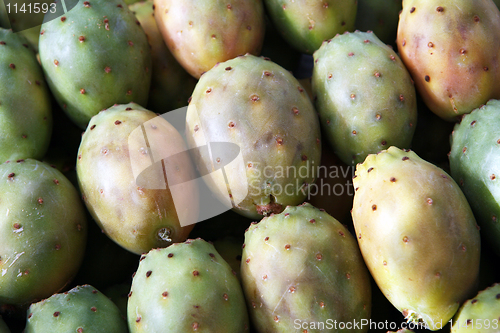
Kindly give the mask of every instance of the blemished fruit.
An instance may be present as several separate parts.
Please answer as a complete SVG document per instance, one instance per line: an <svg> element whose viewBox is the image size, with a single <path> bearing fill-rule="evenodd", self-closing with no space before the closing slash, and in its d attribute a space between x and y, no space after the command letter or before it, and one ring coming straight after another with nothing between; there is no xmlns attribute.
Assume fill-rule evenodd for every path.
<svg viewBox="0 0 500 333"><path fill-rule="evenodd" d="M303 53L311 54L319 48L324 40L332 38L337 34L353 30L356 17L357 7L357 1L353 0L307 1L269 0L264 0L269 15L272 21L285 40L299 51Z"/></svg>
<svg viewBox="0 0 500 333"><path fill-rule="evenodd" d="M42 159L48 148L52 131L52 115L50 93L48 89L40 66L33 51L28 44L27 40L20 35L10 30L0 28L0 77L1 81L0 88L0 163L11 160L27 158Z"/></svg>
<svg viewBox="0 0 500 333"><path fill-rule="evenodd" d="M287 205L296 205L302 203L307 196L308 185L314 182L313 170L320 162L321 147L319 123L313 106L303 87L289 72L271 61L250 55L244 55L220 64L202 76L198 82L188 107L186 133L189 148L192 149L194 161L208 186L217 198L242 215L258 220L264 215L281 212ZM216 149L215 143L222 143L220 149ZM212 152L205 148L210 144ZM223 166L222 170L213 171ZM242 157L235 159L233 155Z"/></svg>
<svg viewBox="0 0 500 333"><path fill-rule="evenodd" d="M202 1L190 0L179 1L175 0L154 0L156 22L166 44L177 61L195 78L199 79L201 75L209 70L218 63L227 61L239 55L248 53L259 55L263 44L265 29L264 8L261 0L206 0Z"/></svg>
<svg viewBox="0 0 500 333"><path fill-rule="evenodd" d="M401 58L411 74L419 93L429 108L440 117L449 121L458 121L461 115L469 113L492 98L500 98L500 67L498 61L500 54L500 12L492 0L404 0L398 26L397 45Z"/></svg>
<svg viewBox="0 0 500 333"><path fill-rule="evenodd" d="M380 289L393 305L410 321L423 323L431 330L437 330L444 327L453 316L462 302L474 292L478 281L481 242L478 227L467 200L453 178L441 169L417 156L414 152L400 150L394 146L379 153L369 155L362 164L358 164L353 182L355 190L352 216L358 243L367 266Z"/></svg>
<svg viewBox="0 0 500 333"><path fill-rule="evenodd" d="M371 286L368 272L354 237L344 226L327 213L307 203L299 206L289 206L282 213L263 218L259 223L253 223L246 232L241 265L241 275L243 288L252 322L257 332L266 332L283 333L302 331L321 332L314 329L314 324L333 322L352 323L370 319L371 309ZM363 332L368 331L368 326L357 326L348 331Z"/></svg>
<svg viewBox="0 0 500 333"><path fill-rule="evenodd" d="M462 190L469 202L482 231L482 235L494 251L500 256L500 187L498 183L500 175L500 120L498 116L500 109L500 100L490 100L487 104L464 116L459 124L456 124L451 136L451 151L449 157L451 174Z"/></svg>
<svg viewBox="0 0 500 333"><path fill-rule="evenodd" d="M314 63L312 84L316 107L320 115L322 128L329 144L344 163L353 166L364 161L367 155L376 153L391 146L402 148L409 148L416 127L417 117L416 92L410 75L395 51L381 41L372 32L357 32L339 35L330 40L323 42L322 46L314 53Z"/></svg>
<svg viewBox="0 0 500 333"><path fill-rule="evenodd" d="M65 287L72 279L79 269L86 246L87 224L83 203L74 186L61 172L45 163L30 159L2 163L0 167L0 191L1 195L0 206L0 304L24 305L49 296Z"/></svg>
<svg viewBox="0 0 500 333"><path fill-rule="evenodd" d="M44 23L41 28L39 46L40 59L50 90L60 106L79 127L85 129L90 119L100 111L116 104L124 104L133 102L146 107L151 79L151 59L150 48L145 34L134 15L121 0L95 0L89 1L79 0L78 4L62 17Z"/></svg>
<svg viewBox="0 0 500 333"><path fill-rule="evenodd" d="M79 185L87 207L94 219L105 233L120 246L137 254L148 252L151 248L166 247L172 243L186 240L198 216L198 191L196 185L188 181L194 178L194 169L187 154L181 154L186 151L185 143L177 130L162 117L134 103L116 105L101 112L92 118L84 134L79 148L76 167ZM168 179L164 179L163 164ZM172 186L175 181L177 187Z"/></svg>
<svg viewBox="0 0 500 333"><path fill-rule="evenodd" d="M481 291L473 298L468 300L462 304L452 322L451 333L462 333L472 331L480 333L491 333L498 332L500 328L500 283L495 283L495 284Z"/></svg>
<svg viewBox="0 0 500 333"><path fill-rule="evenodd" d="M169 333L207 332L236 333L249 332L248 314L241 286L234 272L219 254L213 245L201 239L190 239L183 243L178 243L162 249L154 249L142 256L137 270L133 279L128 302L128 324L131 333Z"/></svg>
<svg viewBox="0 0 500 333"><path fill-rule="evenodd" d="M63 293L55 294L48 298L36 303L33 303L28 310L25 333L68 332L84 333L84 332L107 333L128 333L126 321L122 317L118 308L111 300L91 285L81 285Z"/></svg>

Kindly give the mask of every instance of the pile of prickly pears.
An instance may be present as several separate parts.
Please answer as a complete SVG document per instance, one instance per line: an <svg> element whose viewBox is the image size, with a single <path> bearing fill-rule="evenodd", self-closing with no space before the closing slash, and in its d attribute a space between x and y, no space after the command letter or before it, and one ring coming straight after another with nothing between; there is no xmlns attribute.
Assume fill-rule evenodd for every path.
<svg viewBox="0 0 500 333"><path fill-rule="evenodd" d="M210 333L427 332L500 332L500 33L500 0L483 0L0 0L0 333L119 333Z"/></svg>

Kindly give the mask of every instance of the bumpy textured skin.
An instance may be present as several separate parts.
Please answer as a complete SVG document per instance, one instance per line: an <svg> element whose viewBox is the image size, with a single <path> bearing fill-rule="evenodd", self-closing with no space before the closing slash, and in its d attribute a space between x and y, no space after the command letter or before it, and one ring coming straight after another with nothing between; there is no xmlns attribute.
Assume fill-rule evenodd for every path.
<svg viewBox="0 0 500 333"><path fill-rule="evenodd" d="M151 250L148 254L143 256L133 279L128 302L127 315L130 333L168 333L203 332L238 333L249 332L249 326L248 315L242 290L237 278L230 267L218 253L213 245L201 239L197 239L171 245L167 248Z"/></svg>
<svg viewBox="0 0 500 333"><path fill-rule="evenodd" d="M304 53L311 54L319 48L324 40L332 38L337 34L353 30L356 17L357 7L357 0L337 0L321 1L317 0L307 1L271 0L264 0L268 13L274 24L285 39L300 52Z"/></svg>
<svg viewBox="0 0 500 333"><path fill-rule="evenodd" d="M41 28L39 44L40 60L51 91L61 107L78 126L85 129L91 117L100 111L117 103L125 104L133 101L143 106L147 103L151 78L151 55L146 36L132 12L119 0L80 0L78 4L64 16L44 23Z"/></svg>
<svg viewBox="0 0 500 333"><path fill-rule="evenodd" d="M473 298L466 301L461 307L453 320L453 324L451 327L451 333L463 333L473 331L479 333L491 333L498 332L500 328L500 283L495 283L495 284L480 292Z"/></svg>
<svg viewBox="0 0 500 333"><path fill-rule="evenodd" d="M451 174L466 196L482 229L482 235L499 256L500 254L500 187L498 183L500 179L500 138L498 113L500 112L500 100L490 100L486 105L463 117L461 123L456 125L451 136L451 151L449 157Z"/></svg>
<svg viewBox="0 0 500 333"><path fill-rule="evenodd" d="M500 53L500 13L492 0L404 0L398 26L397 45L401 58L411 74L419 93L429 108L441 118L451 121L457 121L460 115L468 113L485 103L490 99L500 97L500 67L498 60Z"/></svg>
<svg viewBox="0 0 500 333"><path fill-rule="evenodd" d="M258 56L261 50L265 32L264 9L261 0L207 0L202 1L190 0L185 1L169 0L154 0L156 22L166 44L179 63L194 77L198 79L203 73L211 69L215 64L229 60L239 55L250 53Z"/></svg>
<svg viewBox="0 0 500 333"><path fill-rule="evenodd" d="M118 308L113 302L98 290L92 286L88 285L77 286L67 292L55 294L48 298L37 303L33 303L27 311L27 317L25 333L64 332L75 332L80 333L85 332L108 333L128 333L127 325Z"/></svg>
<svg viewBox="0 0 500 333"><path fill-rule="evenodd" d="M409 319L414 321L421 320L432 330L437 330L451 319L461 304L474 290L479 271L480 241L479 231L475 219L463 193L451 177L440 168L419 158L414 152L400 150L394 146L377 154L369 155L363 163L357 165L355 177L353 181L355 189L352 217L358 242L365 261L378 286L391 303Z"/></svg>
<svg viewBox="0 0 500 333"><path fill-rule="evenodd" d="M415 130L417 118L416 93L410 75L394 50L382 42L372 33L358 32L346 33L323 43L319 50L314 53L314 65L312 83L316 101L316 106L321 118L321 124L332 148L345 164L353 165L363 162L368 154L376 153L391 146L409 148Z"/></svg>
<svg viewBox="0 0 500 333"><path fill-rule="evenodd" d="M305 331L309 333L325 332L314 328L309 323L333 321L344 323L370 319L371 305L371 288L369 274L354 238L346 228L327 213L307 203L300 206L289 206L281 213L264 218L258 223L253 223L246 232L241 267L242 284L253 325L257 332L270 332L279 333ZM365 326L345 331L366 332L369 327ZM297 327L297 322L310 325ZM339 329L334 332L344 331Z"/></svg>
<svg viewBox="0 0 500 333"><path fill-rule="evenodd" d="M0 164L0 192L2 196L0 203L0 270L0 304L8 304L23 305L49 296L65 287L75 275L80 266L85 248L87 232L87 223L83 205L76 189L58 170L42 162L30 159Z"/></svg>
<svg viewBox="0 0 500 333"><path fill-rule="evenodd" d="M182 107L186 106L197 82L191 75L189 75L173 56L166 45L156 23L153 6L153 0L148 0L135 3L128 7L136 16L146 34L151 47L152 65L152 77L147 108L152 111L160 113L164 113Z"/></svg>
<svg viewBox="0 0 500 333"><path fill-rule="evenodd" d="M390 45L396 45L397 30L399 18L399 14L402 8L402 0L358 0L358 10L356 15L355 28L361 31L372 31L383 42Z"/></svg>
<svg viewBox="0 0 500 333"><path fill-rule="evenodd" d="M0 28L0 81L5 83L0 85L0 163L10 160L29 158L41 159L46 152L50 141L52 129L52 116L50 95L40 66L33 51L23 37L9 30Z"/></svg>
<svg viewBox="0 0 500 333"><path fill-rule="evenodd" d="M250 218L257 219L272 212L279 213L288 205L298 205L305 199L309 184L314 182L312 168L320 164L321 145L319 124L315 110L305 91L296 79L290 73L271 61L250 55L244 55L220 64L202 76L196 87L188 107L186 136L190 148L205 146L209 142L230 142L238 145L245 163L225 168L227 177L229 183L235 211ZM213 156L213 161L206 150L197 150L194 155L195 163L202 174L207 175L212 169L212 164L223 163L229 158L224 151L220 156ZM213 173L204 179L212 191L222 200L227 200L226 183L221 173Z"/></svg>
<svg viewBox="0 0 500 333"><path fill-rule="evenodd" d="M157 189L137 183L131 161L131 153L136 164L145 168L151 165L153 157L165 158L186 150L184 141L175 128L164 119L134 103L116 105L100 113L92 118L84 134L79 148L76 166L79 186L87 207L95 221L110 238L126 249L137 254L148 252L152 248L169 246L172 242L185 241L193 226L192 224L182 227L180 223L184 218L195 224L198 212L198 190L194 185L186 183L182 200L179 205L175 207L170 188ZM194 168L186 155L168 162L168 177L179 179L193 178ZM143 137L129 139L134 130L142 126L146 129L150 145L158 143L157 148L151 157ZM161 178L159 174L152 173L151 184L155 185ZM166 142L170 144L160 144Z"/></svg>

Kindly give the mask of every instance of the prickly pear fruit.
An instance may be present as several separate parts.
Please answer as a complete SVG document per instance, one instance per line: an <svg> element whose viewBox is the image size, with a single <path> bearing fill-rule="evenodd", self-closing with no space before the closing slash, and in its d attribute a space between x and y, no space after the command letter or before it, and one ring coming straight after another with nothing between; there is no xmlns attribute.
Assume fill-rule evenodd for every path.
<svg viewBox="0 0 500 333"><path fill-rule="evenodd" d="M482 235L494 251L500 256L500 186L498 182L500 178L500 120L498 116L500 109L500 100L491 100L485 105L462 118L461 123L456 125L451 136L451 151L449 156L451 175L460 186L472 208L479 224L483 230Z"/></svg>
<svg viewBox="0 0 500 333"><path fill-rule="evenodd" d="M98 290L90 285L77 286L66 292L54 295L37 303L33 303L27 311L27 317L25 333L66 332L79 332L128 333L127 325L118 308L114 303Z"/></svg>
<svg viewBox="0 0 500 333"><path fill-rule="evenodd" d="M258 332L294 332L298 331L321 332L314 325L321 322L332 325L334 321L348 323L359 322L370 319L371 303L371 288L369 274L361 256L355 239L345 227L327 213L307 203L300 206L289 206L281 213L264 218L258 223L253 223L246 232L242 258L241 273L243 288L253 325ZM352 326L352 330L358 332L367 332L368 326Z"/></svg>
<svg viewBox="0 0 500 333"><path fill-rule="evenodd" d="M25 38L9 30L0 28L0 77L4 84L0 84L0 163L10 160L28 158L41 159L46 152L50 141L52 130L52 116L50 95L40 66L33 51L29 47Z"/></svg>
<svg viewBox="0 0 500 333"><path fill-rule="evenodd" d="M147 108L154 112L163 113L186 106L187 102L193 91L197 81L188 73L184 69L173 56L166 45L158 28L154 17L153 0L136 2L128 7L136 16L146 34L151 47L152 65L152 77Z"/></svg>
<svg viewBox="0 0 500 333"><path fill-rule="evenodd" d="M495 284L486 289L481 291L473 298L466 301L460 308L452 322L451 333L465 333L472 330L479 333L491 333L498 332L500 328L500 283L495 283Z"/></svg>
<svg viewBox="0 0 500 333"><path fill-rule="evenodd" d="M408 320L421 321L432 331L444 327L453 316L461 304L475 288L479 273L480 240L479 231L469 205L459 187L449 175L436 166L423 160L411 151L403 151L393 146L377 154L369 155L363 163L357 165L354 181L355 193L352 213L355 230L363 257L376 283L387 298Z"/></svg>
<svg viewBox="0 0 500 333"><path fill-rule="evenodd" d="M383 42L389 45L396 45L397 30L399 19L399 14L402 8L402 0L358 0L358 10L356 15L355 28L361 31L371 31Z"/></svg>
<svg viewBox="0 0 500 333"><path fill-rule="evenodd" d="M248 315L242 290L238 280L227 263L218 253L213 245L201 239L197 239L171 245L167 248L151 250L147 255L143 255L133 279L128 302L128 325L131 333L145 332L149 333L162 332L180 333L197 331L202 332L240 333L249 331Z"/></svg>
<svg viewBox="0 0 500 333"><path fill-rule="evenodd" d="M137 254L148 252L152 248L169 246L172 242L185 241L198 216L198 192L195 184L183 182L194 178L194 168L187 154L179 154L186 150L184 141L178 131L168 122L154 113L134 103L116 105L101 112L92 118L80 144L76 166L79 185L90 213L101 228L111 239L126 249ZM153 157L165 158L173 155L165 163L168 179L161 188L148 186L159 184L163 174L162 163L149 175L145 176L146 180L138 183L133 174L138 167L149 168ZM155 145L158 156L150 155L149 148ZM142 133L138 136L132 135L133 131L142 130L147 134L147 139ZM178 184L175 198L172 193L174 180ZM131 158L137 159L138 155L141 159L132 164Z"/></svg>
<svg viewBox="0 0 500 333"><path fill-rule="evenodd" d="M166 44L176 59L193 77L198 78L218 63L226 61L243 54L250 53L258 56L261 50L264 37L265 26L263 5L261 0L234 0L230 2L222 0L206 0L202 1L190 0L181 1L173 0L154 0L156 22Z"/></svg>
<svg viewBox="0 0 500 333"><path fill-rule="evenodd" d="M63 16L44 23L41 28L39 44L40 59L49 87L60 106L78 126L85 129L91 117L100 111L117 103L125 103L134 102L144 106L147 102L151 78L151 55L146 35L132 12L119 0L79 0L78 4Z"/></svg>
<svg viewBox="0 0 500 333"><path fill-rule="evenodd" d="M417 117L416 94L410 75L394 50L382 42L373 33L357 32L340 35L324 43L314 54L315 63L312 77L313 92L317 98L316 104L321 120L321 124L332 148L345 164L353 165L363 162L368 154L376 153L391 146L409 148L416 125Z"/></svg>
<svg viewBox="0 0 500 333"><path fill-rule="evenodd" d="M79 268L85 248L87 231L87 223L83 205L76 189L62 173L47 164L31 159L0 164L0 193L2 194L0 202L0 269L0 304L23 305L49 296L65 287L71 280Z"/></svg>
<svg viewBox="0 0 500 333"><path fill-rule="evenodd" d="M397 44L400 55L415 82L417 90L427 105L432 111L445 120L454 121L458 120L460 115L467 113L487 102L490 98L500 98L500 67L498 60L500 53L500 12L492 0L404 0L398 27Z"/></svg>
<svg viewBox="0 0 500 333"><path fill-rule="evenodd" d="M288 205L298 205L306 198L308 185L314 182L313 168L319 165L321 149L319 122L313 106L304 89L292 75L277 64L259 57L245 55L220 64L202 76L195 89L187 113L187 123L186 136L190 148L202 147L214 142L225 142L237 145L242 158L232 163L234 150L228 149L220 149L209 154L208 150L199 149L194 151L194 159L208 186L221 202L225 202L237 212L245 216L255 219L271 213L279 213ZM219 173L211 172L215 166L230 164Z"/></svg>
<svg viewBox="0 0 500 333"><path fill-rule="evenodd" d="M332 38L337 34L353 30L356 17L357 7L357 0L310 1L267 0L264 0L268 13L274 24L286 40L299 51L303 53L311 54L319 48L324 40Z"/></svg>

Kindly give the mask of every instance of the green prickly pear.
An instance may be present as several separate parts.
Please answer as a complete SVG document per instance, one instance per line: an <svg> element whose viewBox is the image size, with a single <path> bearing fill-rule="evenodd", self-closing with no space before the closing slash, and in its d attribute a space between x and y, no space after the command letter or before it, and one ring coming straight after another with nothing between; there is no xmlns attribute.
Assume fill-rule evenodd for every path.
<svg viewBox="0 0 500 333"><path fill-rule="evenodd" d="M194 159L208 186L221 202L225 202L237 212L245 216L255 219L271 213L279 213L288 205L297 205L304 201L308 192L308 186L314 182L315 176L313 170L320 162L321 145L319 124L315 110L304 89L290 73L278 65L266 59L249 55L244 55L220 64L202 76L198 82L188 108L186 134L189 148L203 147L212 142L226 142L238 145L241 159L231 164L233 150L223 149L210 153L206 150L195 150ZM211 172L214 167L225 163L230 165L222 172ZM227 183L230 188L229 198Z"/></svg>
<svg viewBox="0 0 500 333"><path fill-rule="evenodd" d="M26 40L20 35L9 30L0 28L0 77L3 82L0 86L0 163L11 160L27 158L42 159L48 148L52 131L52 115L50 94L44 78L43 73L34 53L30 48Z"/></svg>
<svg viewBox="0 0 500 333"><path fill-rule="evenodd" d="M90 285L77 286L66 292L54 295L37 303L33 303L28 310L27 315L26 327L23 333L69 332L74 332L81 333L85 332L106 333L128 333L127 325L118 308L114 303L98 290Z"/></svg>
<svg viewBox="0 0 500 333"><path fill-rule="evenodd" d="M355 22L357 9L357 0L339 0L321 1L317 0L309 1L271 0L264 0L269 15L277 29L288 42L298 50L303 53L313 54L321 45L323 41L331 38L346 31L353 31Z"/></svg>
<svg viewBox="0 0 500 333"><path fill-rule="evenodd" d="M492 333L499 332L500 328L500 283L495 283L495 284L481 291L473 298L466 301L460 308L452 322L451 333L465 333L471 331L479 333Z"/></svg>
<svg viewBox="0 0 500 333"><path fill-rule="evenodd" d="M498 183L500 179L500 120L498 116L500 109L500 100L490 100L487 104L475 110L463 117L460 124L456 124L451 136L451 150L449 158L451 174L466 196L482 229L482 235L495 252L500 256L500 187Z"/></svg>
<svg viewBox="0 0 500 333"><path fill-rule="evenodd" d="M162 113L182 107L186 106L196 84L196 80L190 75L184 69L176 60L167 47L157 26L154 15L153 0L136 2L128 7L136 16L147 36L151 47L152 63L152 77L147 108L152 111Z"/></svg>
<svg viewBox="0 0 500 333"><path fill-rule="evenodd" d="M224 0L206 0L202 1L190 0L179 1L175 0L154 0L156 22L166 44L176 59L193 77L198 78L218 63L227 61L239 55L250 53L258 56L261 50L265 31L264 10L262 0L233 0L229 2Z"/></svg>
<svg viewBox="0 0 500 333"><path fill-rule="evenodd" d="M354 165L363 161L368 154L376 153L391 146L397 146L401 148L409 148L415 130L417 118L416 93L410 75L394 50L382 42L373 33L357 32L339 35L323 44L314 54L314 65L312 83L322 127L334 151L345 164Z"/></svg>
<svg viewBox="0 0 500 333"><path fill-rule="evenodd" d="M163 174L162 164L158 165L144 183L138 183L134 176L140 167L149 168L154 156L150 153L148 144L158 143L158 149L153 152L161 157L168 157L186 150L183 139L177 130L168 122L154 113L134 103L116 105L99 113L92 118L84 134L79 148L76 166L79 186L91 215L105 233L120 246L139 255L153 248L169 246L172 242L185 241L198 216L198 189L193 183L185 183L177 186L178 201L174 202L173 187L166 184L160 188L147 185L153 182L157 183ZM188 155L179 154L164 164L168 170L169 183L175 178L177 184L186 180L194 179L194 169ZM148 143L143 135L142 128L148 134ZM138 136L133 135L135 130L140 132Z"/></svg>
<svg viewBox="0 0 500 333"><path fill-rule="evenodd" d="M87 222L83 205L76 189L62 173L47 164L31 159L7 162L0 165L0 239L0 304L23 305L49 296L65 287L73 278L81 264L86 243L87 229Z"/></svg>
<svg viewBox="0 0 500 333"><path fill-rule="evenodd" d="M371 306L371 288L369 275L355 239L345 227L327 213L307 203L300 206L289 206L281 213L266 217L258 223L253 223L246 232L242 258L241 270L242 284L253 325L258 332L323 332L333 327L333 323L359 323L370 318ZM368 326L359 325L348 330L357 332L367 332ZM323 322L324 328L316 326ZM335 328L336 333L344 330Z"/></svg>
<svg viewBox="0 0 500 333"><path fill-rule="evenodd" d="M60 106L78 126L85 129L91 117L100 111L117 103L125 103L134 102L144 106L147 102L151 78L151 55L146 36L132 12L119 0L79 0L75 7L63 16L44 23L41 28L39 44L40 59L49 87Z"/></svg>
<svg viewBox="0 0 500 333"><path fill-rule="evenodd" d="M129 296L127 312L129 328L131 333L161 333L207 332L236 333L249 332L248 315L242 290L237 278L230 267L218 253L213 245L201 239L197 239L171 245L167 248L153 249L147 254L142 256L137 270L134 276Z"/></svg>
<svg viewBox="0 0 500 333"><path fill-rule="evenodd" d="M498 62L500 55L500 12L492 0L403 0L403 7L398 25L397 45L401 58L412 76L418 92L431 110L443 119L456 122L462 114L469 113L492 98L500 98L500 66Z"/></svg>
<svg viewBox="0 0 500 333"><path fill-rule="evenodd" d="M460 304L474 291L478 280L480 251L480 239L478 227L469 205L459 187L448 174L436 166L423 160L411 151L403 151L393 146L379 153L369 155L363 163L357 165L354 181L355 193L352 214L356 234L363 257L376 283L387 298L408 320L423 322L430 330L436 330L445 326L458 309Z"/></svg>

